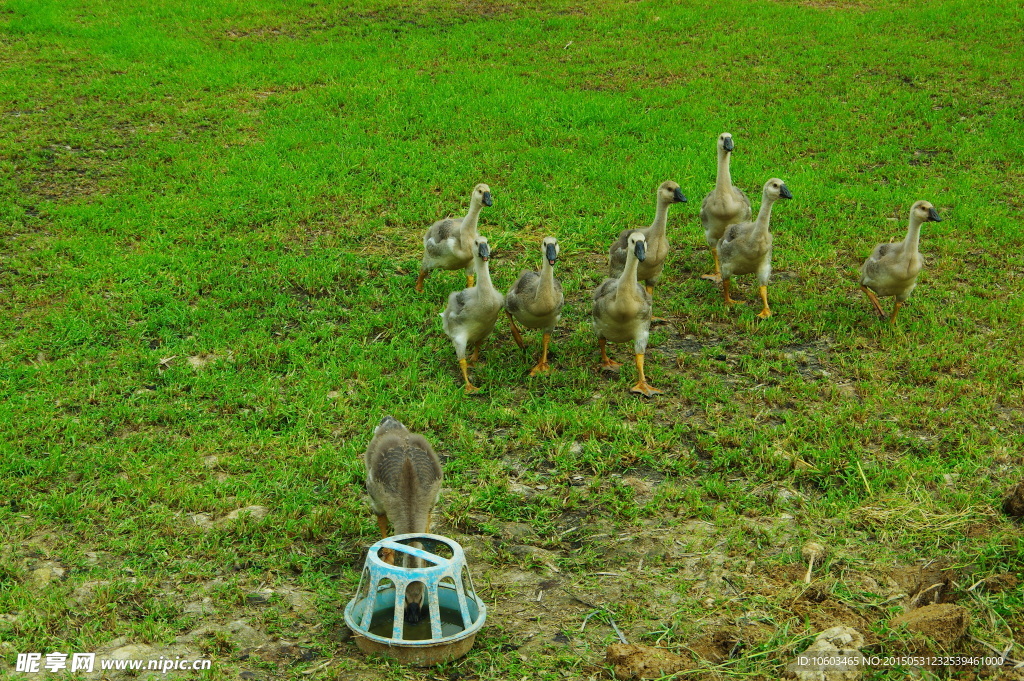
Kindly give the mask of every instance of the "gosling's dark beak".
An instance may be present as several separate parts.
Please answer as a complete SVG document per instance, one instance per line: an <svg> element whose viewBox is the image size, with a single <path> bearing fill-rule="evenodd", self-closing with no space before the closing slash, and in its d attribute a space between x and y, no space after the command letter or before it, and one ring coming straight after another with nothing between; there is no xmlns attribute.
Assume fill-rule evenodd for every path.
<svg viewBox="0 0 1024 681"><path fill-rule="evenodd" d="M733 151L734 147L734 143L731 137L723 139L723 147L725 151L729 152Z"/></svg>
<svg viewBox="0 0 1024 681"><path fill-rule="evenodd" d="M486 243L480 243L478 251L480 257L485 261L489 261L489 245Z"/></svg>
<svg viewBox="0 0 1024 681"><path fill-rule="evenodd" d="M646 241L639 241L635 243L635 248L634 250L636 258L641 262L645 261L646 255Z"/></svg>
<svg viewBox="0 0 1024 681"><path fill-rule="evenodd" d="M493 201L490 192L484 192L482 202L484 206L489 207L493 205Z"/></svg>
<svg viewBox="0 0 1024 681"><path fill-rule="evenodd" d="M786 199L792 199L793 195L787 186L783 184L780 190L780 197Z"/></svg>
<svg viewBox="0 0 1024 681"><path fill-rule="evenodd" d="M547 244L545 248L546 256L549 265L554 265L556 261L557 257L557 253L555 244Z"/></svg>
<svg viewBox="0 0 1024 681"><path fill-rule="evenodd" d="M679 187L674 189L674 201L678 203L679 202L687 202L687 198L682 193Z"/></svg>
<svg viewBox="0 0 1024 681"><path fill-rule="evenodd" d="M410 624L416 624L428 616L428 608L426 607L421 608L420 603L411 602L406 605L404 617L405 621Z"/></svg>
<svg viewBox="0 0 1024 681"><path fill-rule="evenodd" d="M928 220L934 222L938 222L942 221L942 219L937 212L934 207L929 209L929 216Z"/></svg>

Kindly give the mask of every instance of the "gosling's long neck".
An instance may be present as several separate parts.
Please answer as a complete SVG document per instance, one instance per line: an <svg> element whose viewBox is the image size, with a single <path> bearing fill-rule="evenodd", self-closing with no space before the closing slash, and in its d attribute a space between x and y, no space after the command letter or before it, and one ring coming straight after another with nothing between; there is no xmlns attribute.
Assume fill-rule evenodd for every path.
<svg viewBox="0 0 1024 681"><path fill-rule="evenodd" d="M718 161L716 185L715 191L721 196L726 196L731 189L732 185L730 171L730 159L731 153L720 147L718 148Z"/></svg>
<svg viewBox="0 0 1024 681"><path fill-rule="evenodd" d="M616 299L627 298L632 297L635 293L635 287L638 282L637 277L637 273L639 262L634 252L631 249L627 254L627 260L623 271L619 278L619 284L616 293Z"/></svg>
<svg viewBox="0 0 1024 681"><path fill-rule="evenodd" d="M493 289L493 286L489 270L489 261L482 258L477 255L475 259L476 261L475 269L476 273L476 287L484 289Z"/></svg>
<svg viewBox="0 0 1024 681"><path fill-rule="evenodd" d="M764 193L761 204L755 223L757 227L757 231L764 232L768 232L770 217L773 204L775 200Z"/></svg>
<svg viewBox="0 0 1024 681"><path fill-rule="evenodd" d="M665 201L659 196L656 209L656 214L654 220L647 233L648 242L654 239L662 238L665 234L667 225L667 217L670 203Z"/></svg>
<svg viewBox="0 0 1024 681"><path fill-rule="evenodd" d="M920 231L921 226L923 222L918 216L912 214L910 218L908 232L904 242L904 247L903 251L905 254L910 253L916 253L918 250Z"/></svg>
<svg viewBox="0 0 1024 681"><path fill-rule="evenodd" d="M479 215L483 204L474 197L471 201L469 210L462 222L461 229L461 238L463 243L471 243L478 236L477 229Z"/></svg>
<svg viewBox="0 0 1024 681"><path fill-rule="evenodd" d="M555 297L554 288L554 267L550 265L546 255L542 264L540 279L540 284L537 291L537 301L545 303L553 301Z"/></svg>

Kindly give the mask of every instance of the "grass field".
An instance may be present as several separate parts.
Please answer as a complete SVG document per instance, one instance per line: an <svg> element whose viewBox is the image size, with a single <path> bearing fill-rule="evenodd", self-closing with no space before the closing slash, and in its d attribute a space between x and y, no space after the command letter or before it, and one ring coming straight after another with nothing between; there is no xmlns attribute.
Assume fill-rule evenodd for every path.
<svg viewBox="0 0 1024 681"><path fill-rule="evenodd" d="M1024 464L1024 262L1020 221L1024 200L1022 9L1017 3L843 1L595 2L319 2L12 0L0 4L0 659L5 678L59 678L13 674L16 653L108 651L130 645L140 655L198 655L214 660L204 679L605 679L604 647L615 640L612 619L631 642L658 643L694 661L685 679L775 679L819 631L836 624L857 627L872 654L1007 654L1024 661L1024 537L999 504ZM434 529L463 543L491 615L472 652L459 662L420 672L360 655L341 619L377 526L364 501L360 455L384 413L425 434L445 459L446 480ZM520 352L502 319L472 376L486 393L468 398L438 316L461 274L435 272L422 295L413 292L424 229L440 216L463 214L476 182L488 182L495 201L481 216L499 289L538 264L539 238L558 236L567 306L553 342L553 375L529 379L540 341ZM646 401L626 393L635 375L599 376L588 294L605 275L607 246L622 228L650 224L657 184L676 180L690 200L670 211L671 255L654 304L671 324L655 327L645 368L663 396ZM752 278L737 281L746 304L727 311L716 288L698 277L712 266L696 213L715 176L715 137L734 134L733 179L757 203L765 179L783 177L796 198L776 206L772 319L760 322ZM895 326L878 320L856 286L856 270L875 243L903 238L909 206L929 199L945 219L922 230L926 269ZM926 637L890 623L892 616L935 600L967 608L967 635ZM923 678L1024 678L1008 665L924 668ZM800 548L810 538L829 545L829 557L805 586ZM907 679L900 667L867 670L864 679Z"/></svg>

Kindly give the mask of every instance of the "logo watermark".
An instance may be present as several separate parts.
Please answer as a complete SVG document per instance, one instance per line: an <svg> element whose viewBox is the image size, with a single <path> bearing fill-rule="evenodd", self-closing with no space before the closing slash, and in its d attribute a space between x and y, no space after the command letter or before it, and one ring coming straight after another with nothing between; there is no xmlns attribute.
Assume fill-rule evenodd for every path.
<svg viewBox="0 0 1024 681"><path fill-rule="evenodd" d="M101 659L97 661L95 653L74 653L52 652L45 655L41 653L18 653L14 671L29 674L71 672L83 672L124 670L145 671L153 671L166 674L171 671L199 671L211 669L212 660L206 659L198 659L166 658L162 656L156 659Z"/></svg>

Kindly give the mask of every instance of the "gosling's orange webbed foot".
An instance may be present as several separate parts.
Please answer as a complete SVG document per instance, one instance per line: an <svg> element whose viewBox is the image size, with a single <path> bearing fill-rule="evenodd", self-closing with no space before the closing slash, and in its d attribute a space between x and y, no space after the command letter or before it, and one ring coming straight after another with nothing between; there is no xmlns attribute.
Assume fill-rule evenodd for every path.
<svg viewBox="0 0 1024 681"><path fill-rule="evenodd" d="M468 368L468 363L466 359L460 359L459 362L460 367L464 380L465 390L466 394L472 394L477 392L480 388L473 386L469 379Z"/></svg>
<svg viewBox="0 0 1024 681"><path fill-rule="evenodd" d="M546 373L552 369L548 361L548 350L550 342L550 332L545 331L542 335L542 353L536 365L530 370L530 376ZM606 356L603 346L602 348L602 356Z"/></svg>
<svg viewBox="0 0 1024 681"><path fill-rule="evenodd" d="M380 558L386 563L390 565L395 565L395 559L394 550L389 548L385 548L380 550Z"/></svg>
<svg viewBox="0 0 1024 681"><path fill-rule="evenodd" d="M723 280L723 286L724 302L728 306L744 302L742 299L735 299L731 297L730 292L730 280L726 279L727 280Z"/></svg>
<svg viewBox="0 0 1024 681"><path fill-rule="evenodd" d="M647 397L653 397L654 395L663 394L663 391L656 389L644 380L638 382L630 388L630 392L633 393L641 394Z"/></svg>
<svg viewBox="0 0 1024 681"><path fill-rule="evenodd" d="M766 308L764 308L757 316L762 319L766 319L772 316L772 313L770 309Z"/></svg>
<svg viewBox="0 0 1024 681"><path fill-rule="evenodd" d="M546 361L541 361L536 364L530 371L530 376L536 376L542 374L547 373L551 371L551 365Z"/></svg>
<svg viewBox="0 0 1024 681"><path fill-rule="evenodd" d="M606 348L607 342L605 338L599 338L598 342L600 350L601 358L599 369L602 371L613 371L621 367L621 363L614 361L607 355Z"/></svg>
<svg viewBox="0 0 1024 681"><path fill-rule="evenodd" d="M701 275L701 279L707 280L712 282L716 284L722 284L722 279L719 273L715 273L713 274L709 274Z"/></svg>
<svg viewBox="0 0 1024 681"><path fill-rule="evenodd" d="M661 317L652 317L650 321L651 324L668 324L669 320L665 318Z"/></svg>

